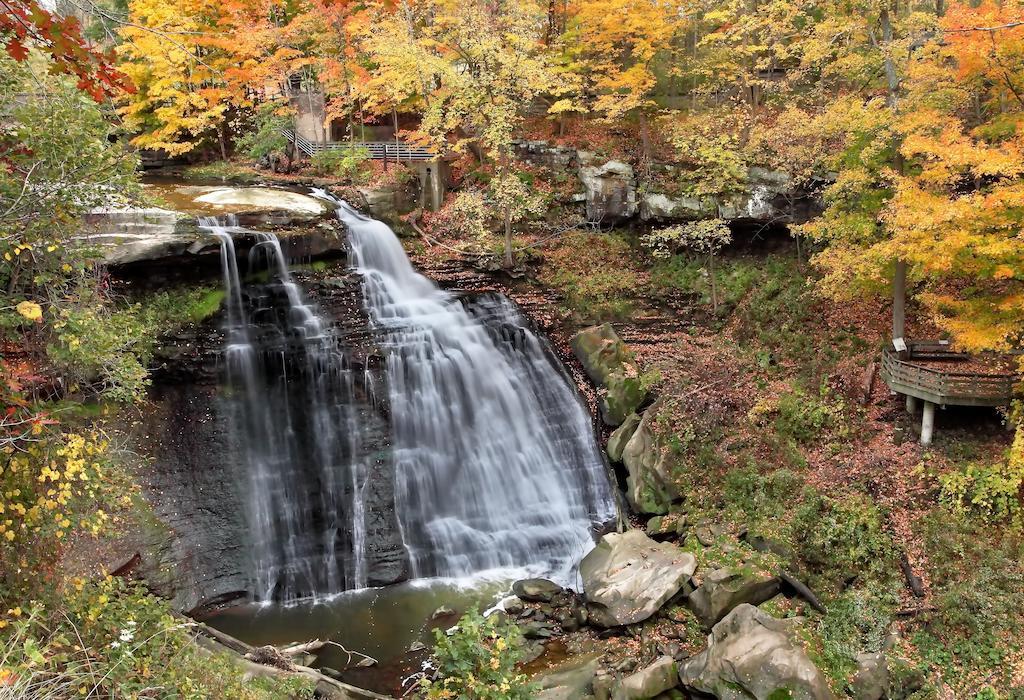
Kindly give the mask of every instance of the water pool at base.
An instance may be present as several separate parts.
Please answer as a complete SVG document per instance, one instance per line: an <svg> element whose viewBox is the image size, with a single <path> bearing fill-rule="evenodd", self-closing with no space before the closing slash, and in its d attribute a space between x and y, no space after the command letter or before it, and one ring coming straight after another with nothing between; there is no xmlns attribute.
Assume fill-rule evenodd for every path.
<svg viewBox="0 0 1024 700"><path fill-rule="evenodd" d="M326 646L313 665L343 671L344 681L378 692L396 693L402 679L417 669L426 653L407 655L409 648L418 641L431 648L433 644L433 628L450 628L465 611L475 606L482 611L491 607L509 591L512 582L456 582L440 580L420 580L398 585L344 592L324 601L284 604L247 604L219 610L201 620L213 627L255 646L270 644L278 646L317 639L334 641L351 651L369 655L379 662L375 667L347 669L361 658L353 654L351 661L345 651L333 646ZM455 612L432 619L433 613L443 606Z"/></svg>

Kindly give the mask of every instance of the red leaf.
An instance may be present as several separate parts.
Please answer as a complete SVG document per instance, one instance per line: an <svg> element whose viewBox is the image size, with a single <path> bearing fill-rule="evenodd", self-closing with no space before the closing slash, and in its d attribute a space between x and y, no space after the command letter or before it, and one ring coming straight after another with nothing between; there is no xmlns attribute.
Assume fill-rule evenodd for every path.
<svg viewBox="0 0 1024 700"><path fill-rule="evenodd" d="M7 53L16 61L23 61L27 58L29 53L26 47L20 42L18 38L13 38L7 43L6 48Z"/></svg>

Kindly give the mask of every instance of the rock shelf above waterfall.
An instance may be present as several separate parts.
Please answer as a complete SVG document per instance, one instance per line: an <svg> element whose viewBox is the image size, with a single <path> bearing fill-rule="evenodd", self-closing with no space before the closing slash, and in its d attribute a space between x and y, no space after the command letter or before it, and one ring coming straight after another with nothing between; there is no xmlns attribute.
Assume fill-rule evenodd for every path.
<svg viewBox="0 0 1024 700"><path fill-rule="evenodd" d="M98 250L101 262L112 267L169 262L188 264L200 259L216 262L220 244L199 226L201 217L216 217L231 225L230 232L238 243L239 252L246 253L253 237L250 229L291 229L290 234L281 236L283 246L288 256L307 258L341 252L343 247L333 218L323 219L330 209L324 202L308 195L287 190L264 187L227 188L207 186L163 184L146 188L146 194L167 206L108 207L94 209L85 218L86 228L76 240L83 246Z"/></svg>

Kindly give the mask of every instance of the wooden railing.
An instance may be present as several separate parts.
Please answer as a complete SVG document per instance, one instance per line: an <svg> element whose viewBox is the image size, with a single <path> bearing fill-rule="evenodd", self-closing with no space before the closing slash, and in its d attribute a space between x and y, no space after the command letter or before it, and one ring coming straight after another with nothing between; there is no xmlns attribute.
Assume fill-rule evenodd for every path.
<svg viewBox="0 0 1024 700"><path fill-rule="evenodd" d="M966 356L948 350L943 353L941 345L915 344L902 356L890 347L883 352L881 373L883 378L892 390L941 405L963 405L996 406L1009 404L1018 377L1010 373L995 372L991 373L965 372L956 372L957 360ZM949 362L949 369L920 364L926 360L940 360Z"/></svg>
<svg viewBox="0 0 1024 700"><path fill-rule="evenodd" d="M380 142L314 142L297 134L291 129L282 130L282 134L295 144L296 148L308 156L327 150L346 150L365 151L372 160L407 161L430 160L437 158L437 154L424 147L412 145L400 141Z"/></svg>

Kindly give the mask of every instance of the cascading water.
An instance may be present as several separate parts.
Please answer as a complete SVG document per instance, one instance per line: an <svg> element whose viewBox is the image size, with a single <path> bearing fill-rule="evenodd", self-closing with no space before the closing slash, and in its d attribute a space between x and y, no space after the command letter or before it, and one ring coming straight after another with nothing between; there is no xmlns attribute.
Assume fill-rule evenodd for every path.
<svg viewBox="0 0 1024 700"><path fill-rule="evenodd" d="M592 529L615 518L615 506L607 473L587 412L550 348L530 330L520 313L503 296L480 299L469 308L414 270L393 230L381 222L364 217L336 199L338 218L347 226L355 269L362 275L366 307L386 357L397 514L414 576L462 577L496 569L548 576L570 584L575 565L593 545Z"/></svg>
<svg viewBox="0 0 1024 700"><path fill-rule="evenodd" d="M364 489L373 455L361 443L363 418L355 394L365 386L361 372L349 367L333 333L307 301L291 277L278 238L268 233L242 232L256 240L249 254L249 272L270 275L267 283L241 285L232 231L239 232L233 220L202 219L200 224L220 241L227 309L225 361L229 417L246 488L253 595L259 600L288 600L319 596L366 585Z"/></svg>

